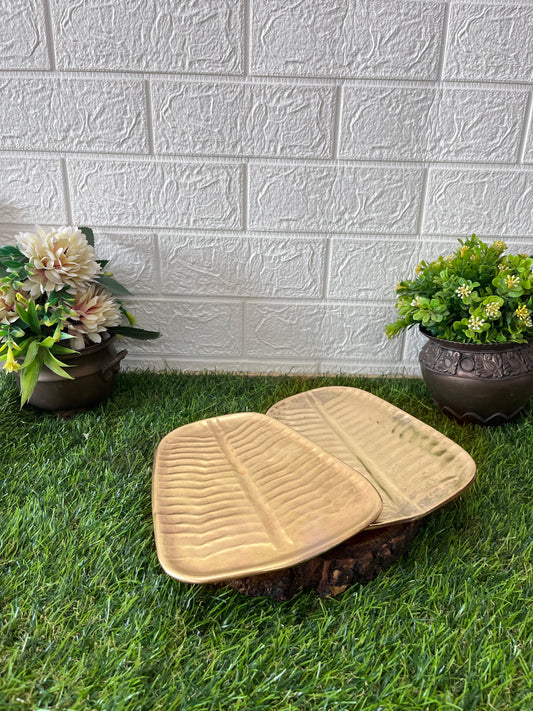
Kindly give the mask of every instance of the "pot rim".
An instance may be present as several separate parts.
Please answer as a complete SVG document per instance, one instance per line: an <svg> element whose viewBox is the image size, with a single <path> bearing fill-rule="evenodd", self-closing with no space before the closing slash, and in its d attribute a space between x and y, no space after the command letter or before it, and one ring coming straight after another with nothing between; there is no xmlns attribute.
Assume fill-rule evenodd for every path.
<svg viewBox="0 0 533 711"><path fill-rule="evenodd" d="M457 341L452 341L440 338L429 333L423 326L419 326L419 331L428 339L450 349L476 352L499 351L508 351L526 347L533 344L533 340L523 342L489 343L480 344L474 343L465 343Z"/></svg>

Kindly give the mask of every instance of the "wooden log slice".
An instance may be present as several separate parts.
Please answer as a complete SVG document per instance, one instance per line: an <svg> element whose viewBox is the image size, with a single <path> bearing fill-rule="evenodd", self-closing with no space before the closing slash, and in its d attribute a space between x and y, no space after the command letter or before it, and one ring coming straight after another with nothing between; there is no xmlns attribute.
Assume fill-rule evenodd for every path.
<svg viewBox="0 0 533 711"><path fill-rule="evenodd" d="M286 601L299 591L314 590L322 597L334 596L344 592L351 584L369 581L388 568L405 552L414 538L421 524L419 520L373 529L366 529L337 546L303 563L272 572L225 581L216 585L230 587L245 595L256 597L265 596L278 601Z"/></svg>

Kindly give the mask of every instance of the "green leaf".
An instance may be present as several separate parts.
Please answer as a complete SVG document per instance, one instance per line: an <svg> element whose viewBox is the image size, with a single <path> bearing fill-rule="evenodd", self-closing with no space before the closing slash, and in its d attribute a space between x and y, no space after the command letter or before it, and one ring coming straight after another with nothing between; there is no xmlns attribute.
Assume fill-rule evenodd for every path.
<svg viewBox="0 0 533 711"><path fill-rule="evenodd" d="M118 295L129 295L130 293L128 290L112 277L104 274L97 276L96 280L100 285L108 290L113 294Z"/></svg>
<svg viewBox="0 0 533 711"><path fill-rule="evenodd" d="M41 353L38 353L37 357L25 368L20 370L21 403L21 406L27 402L35 389L42 366L42 360Z"/></svg>
<svg viewBox="0 0 533 711"><path fill-rule="evenodd" d="M25 358L21 368L24 369L28 368L34 362L37 357L39 350L39 343L37 340L33 340L27 347Z"/></svg>
<svg viewBox="0 0 533 711"><path fill-rule="evenodd" d="M8 245L0 248L0 262L7 264L7 263L14 264L18 267L27 262L27 258L23 255L18 246Z"/></svg>
<svg viewBox="0 0 533 711"><path fill-rule="evenodd" d="M27 312L28 318L28 325L37 333L41 333L41 328L39 320L37 315L35 303L31 297L28 304Z"/></svg>
<svg viewBox="0 0 533 711"><path fill-rule="evenodd" d="M25 324L30 325L29 320L29 318L25 309L18 303L15 303L15 308L20 318Z"/></svg>
<svg viewBox="0 0 533 711"><path fill-rule="evenodd" d="M56 344L50 350L51 352L55 354L56 353L62 355L70 354L74 354L78 352L76 350Z"/></svg>
<svg viewBox="0 0 533 711"><path fill-rule="evenodd" d="M88 244L94 248L94 234L92 229L88 227L84 226L83 227L79 227L79 230L83 233L87 240Z"/></svg>
<svg viewBox="0 0 533 711"><path fill-rule="evenodd" d="M154 340L160 337L161 333L154 331L150 331L139 328L128 326L116 326L108 328L108 332L131 338L143 340Z"/></svg>
<svg viewBox="0 0 533 711"><path fill-rule="evenodd" d="M14 270L18 269L22 266L20 262L14 259L6 258L2 260L2 263L7 267Z"/></svg>
<svg viewBox="0 0 533 711"><path fill-rule="evenodd" d="M67 373L63 368L66 367L72 367L61 362L51 354L48 350L44 352L44 364L53 372L61 377L73 380L74 378Z"/></svg>

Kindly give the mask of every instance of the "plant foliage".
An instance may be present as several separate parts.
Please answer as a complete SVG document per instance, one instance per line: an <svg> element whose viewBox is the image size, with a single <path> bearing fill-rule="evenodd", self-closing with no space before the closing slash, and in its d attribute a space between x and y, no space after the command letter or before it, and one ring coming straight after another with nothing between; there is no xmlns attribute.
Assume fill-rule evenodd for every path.
<svg viewBox="0 0 533 711"><path fill-rule="evenodd" d="M130 293L105 270L108 261L96 259L93 251L94 235L89 227L63 229L46 233L39 228L39 235L19 235L24 251L17 244L0 247L0 358L7 372L20 372L21 405L30 399L44 365L62 378L71 378L58 356L74 353L81 348L96 343L113 334L142 339L158 339L159 333L134 327L135 319L116 296L125 296ZM85 264L76 264L76 253ZM120 325L119 320L126 320L129 326ZM88 278L83 276L83 268L90 274ZM69 255L69 239L72 247ZM77 266L82 275L76 273Z"/></svg>
<svg viewBox="0 0 533 711"><path fill-rule="evenodd" d="M464 343L490 343L525 342L533 337L533 324L531 316L533 312L533 258L525 254L513 255L503 255L508 246L501 240L489 245L473 235L468 240L458 240L461 246L452 255L439 257L431 262L422 261L416 268L416 279L400 281L396 288L399 317L396 321L387 325L386 332L389 338L397 335L404 330L419 325L434 337Z"/></svg>

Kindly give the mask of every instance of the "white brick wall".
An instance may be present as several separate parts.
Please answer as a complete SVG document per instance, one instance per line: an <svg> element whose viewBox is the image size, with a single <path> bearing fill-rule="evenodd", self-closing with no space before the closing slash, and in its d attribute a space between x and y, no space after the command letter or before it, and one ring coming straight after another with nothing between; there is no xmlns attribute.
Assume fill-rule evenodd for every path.
<svg viewBox="0 0 533 711"><path fill-rule="evenodd" d="M210 82L156 81L152 84L152 96L156 153L187 155L259 156L310 158L331 158L335 91L333 87L317 86L298 86Z"/></svg>
<svg viewBox="0 0 533 711"><path fill-rule="evenodd" d="M419 259L451 252L457 238L474 232L485 238L504 238L516 249L533 253L533 0L301 0L83 0L0 0L0 243L9 242L17 232L35 225L88 224L94 228L98 252L132 292L131 306L142 326L159 328L164 336L157 342L128 342L129 366L285 372L417 373L418 334L388 342L382 329L394 316L394 284L411 274Z"/></svg>
<svg viewBox="0 0 533 711"><path fill-rule="evenodd" d="M445 5L441 2L396 2L389 0L344 0L333 2L317 0L289 4L286 0L256 0L252 5L252 69L254 74L302 76L411 79L437 79Z"/></svg>

